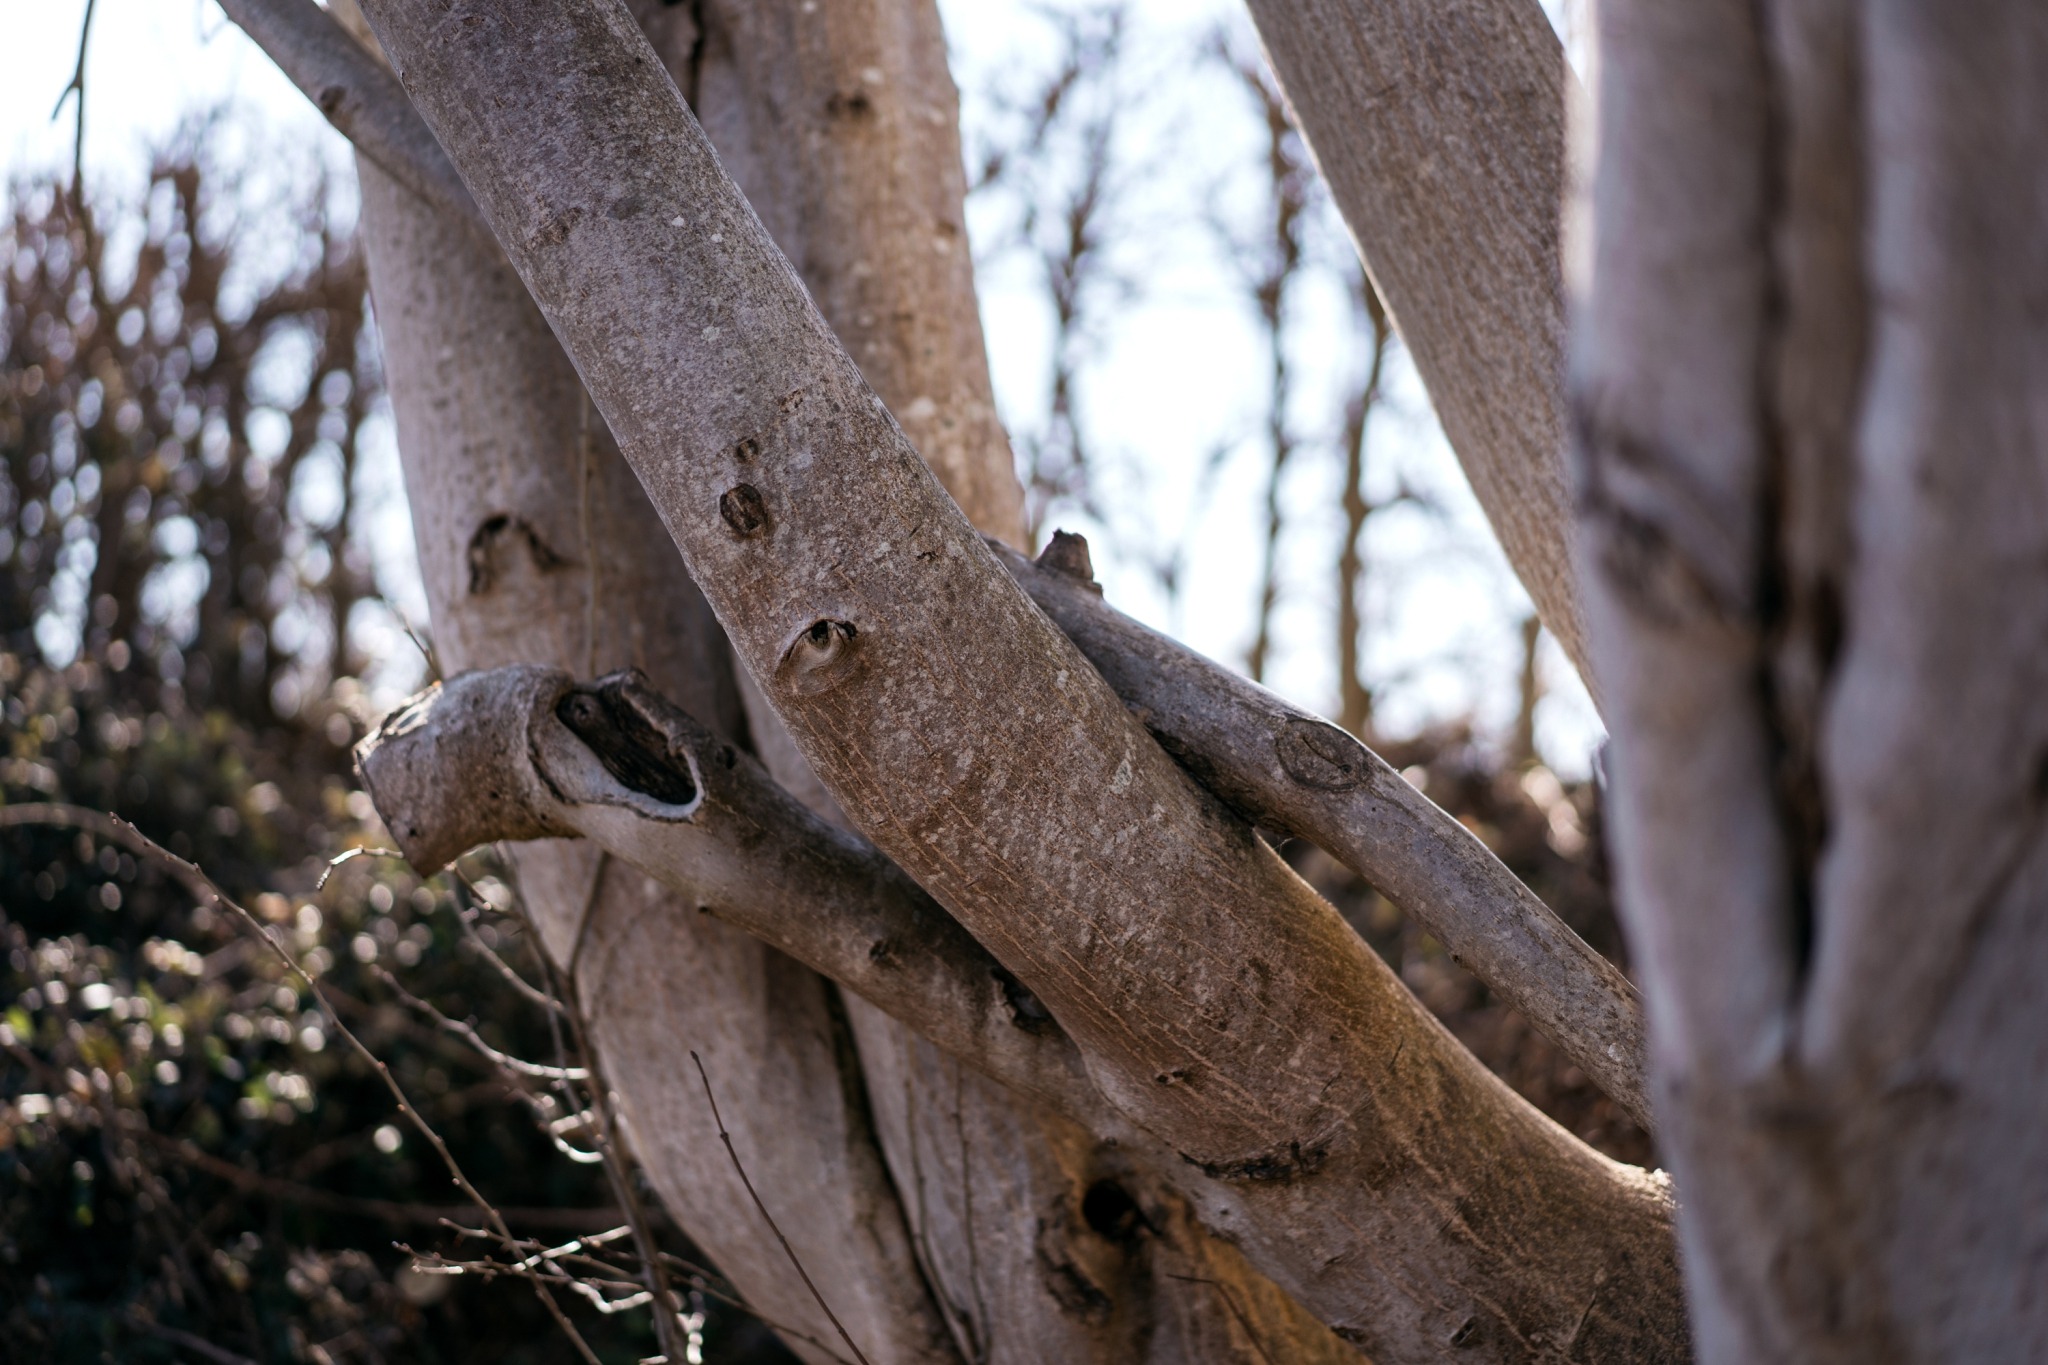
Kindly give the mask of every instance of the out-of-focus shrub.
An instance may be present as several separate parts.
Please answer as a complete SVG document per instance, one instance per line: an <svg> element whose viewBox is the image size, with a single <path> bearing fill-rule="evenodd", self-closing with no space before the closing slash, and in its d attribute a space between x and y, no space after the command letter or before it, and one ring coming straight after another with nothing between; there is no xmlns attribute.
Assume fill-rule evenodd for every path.
<svg viewBox="0 0 2048 1365"><path fill-rule="evenodd" d="M503 885L484 880L485 906L447 877L426 885L386 858L329 859L381 838L347 763L366 719L364 619L382 609L356 506L358 462L382 401L360 255L323 217L318 189L288 214L266 213L260 243L238 217L231 182L195 137L159 163L140 202L99 204L84 223L52 182L16 184L0 253L0 708L0 807L52 801L116 813L214 878L303 963L519 1235L558 1242L617 1223L617 1199L600 1166L567 1159L544 1128L569 1110L545 1079L512 1076L393 992L384 971L509 1054L557 1061L549 1017L485 959L490 949L533 977L536 963ZM398 1243L466 1258L479 1250L446 1225L483 1226L431 1149L297 981L239 919L207 908L148 857L68 828L0 828L0 1361L176 1361L562 1361L572 1352L526 1283L419 1275ZM568 1293L562 1304L605 1360L636 1360L657 1350L645 1311L602 1316ZM697 1293L708 1359L786 1359L753 1323Z"/></svg>

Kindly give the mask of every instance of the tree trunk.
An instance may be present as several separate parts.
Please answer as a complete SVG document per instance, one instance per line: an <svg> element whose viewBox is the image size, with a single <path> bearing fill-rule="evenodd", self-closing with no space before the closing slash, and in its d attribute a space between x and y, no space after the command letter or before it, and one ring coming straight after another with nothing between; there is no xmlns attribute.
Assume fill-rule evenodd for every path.
<svg viewBox="0 0 2048 1365"><path fill-rule="evenodd" d="M762 691L845 811L1023 981L1074 1039L1109 1102L1216 1182L1204 1217L1233 1228L1256 1262L1385 1360L1430 1358L1454 1344L1482 1359L1523 1359L1548 1350L1614 1360L1683 1353L1663 1188L1594 1156L1518 1101L1450 1040L1330 909L1173 764L991 557L868 390L717 163L626 16L604 5L515 5L445 23L422 5L376 0L368 8L404 82L580 370ZM516 71L519 98L491 94Z"/></svg>
<svg viewBox="0 0 2048 1365"><path fill-rule="evenodd" d="M1575 384L1585 463L1583 508L1599 664L1611 710L1621 901L1646 980L1661 1128L1683 1189L1685 1262L1703 1356L1715 1361L2022 1361L2048 1352L2048 1300L2039 1291L2048 1238L2048 1067L2039 979L2048 960L2040 818L2048 724L2039 701L2048 655L2048 388L2048 248L2048 24L2036 4L1804 0L1674 6L1618 0L1601 9L1599 157Z"/></svg>
<svg viewBox="0 0 2048 1365"><path fill-rule="evenodd" d="M591 845L527 844L517 850L523 891L554 957L572 971L603 1067L620 1092L637 1150L672 1212L768 1317L826 1342L832 1333L729 1169L680 1050L702 1050L754 1180L803 1215L790 1230L802 1260L858 1341L880 1361L946 1357L933 1326L943 1320L963 1359L1234 1359L1261 1343L1289 1343L1291 1359L1343 1358L1352 1353L1200 1228L1174 1191L1071 1124L1034 1108L778 954L701 917L633 869L592 856ZM442 658L452 670L532 658L588 671L631 662L730 733L742 733L715 624L671 600L675 553L541 325L504 271L366 164L365 217L385 308L384 333ZM797 7L705 7L700 38L682 12L651 6L643 16L675 77L697 83L697 105L732 141L731 159L802 261L815 295L833 308L933 452L954 493L987 528L1018 537L1022 503L990 401L963 227L956 118L935 11L884 3L825 28L797 22ZM792 788L820 792L772 712L757 707L753 734ZM1098 1205L1125 1199L1148 1237L1113 1219L1098 1230L1085 1214L1091 1190ZM888 1153L895 1185L875 1167L874 1138Z"/></svg>
<svg viewBox="0 0 2048 1365"><path fill-rule="evenodd" d="M927 0L864 0L825 7L713 0L697 7L703 36L686 66L667 61L726 166L867 380L901 420L906 435L975 527L1012 544L1023 542L1023 493L994 410L965 230L957 103L936 8ZM855 995L844 1000L867 1080L866 1095L923 1264L963 1356L972 1361L1196 1359L1246 1350L1243 1332L1307 1335L1225 1248L1210 1246L1170 1189L1121 1160L1070 1120L1043 1113ZM749 713L769 771L830 819L845 821L762 695L749 688ZM1156 1248L1086 1216L1091 1190L1097 1202L1129 1200L1162 1239ZM1161 1265L1201 1266L1205 1280L1225 1276L1259 1316L1241 1326L1214 1289L1159 1273ZM642 28L663 22L665 6L641 5ZM1325 1335L1318 1356L1344 1350Z"/></svg>
<svg viewBox="0 0 2048 1365"><path fill-rule="evenodd" d="M919 1274L910 1231L876 1143L837 989L753 938L696 914L643 874L582 843L521 844L514 853L524 904L557 968L571 978L605 1076L616 1089L636 1154L673 1216L768 1320L797 1330L785 1336L798 1351L826 1360L796 1334L830 1343L835 1333L733 1173L682 1050L700 1052L751 1179L805 1217L783 1217L799 1258L850 1332L880 1359L956 1360L945 1322ZM723 634L677 563L659 522L517 278L457 224L359 160L372 282L419 552L442 665L450 671L535 659L584 672L637 666L727 735L747 732Z"/></svg>

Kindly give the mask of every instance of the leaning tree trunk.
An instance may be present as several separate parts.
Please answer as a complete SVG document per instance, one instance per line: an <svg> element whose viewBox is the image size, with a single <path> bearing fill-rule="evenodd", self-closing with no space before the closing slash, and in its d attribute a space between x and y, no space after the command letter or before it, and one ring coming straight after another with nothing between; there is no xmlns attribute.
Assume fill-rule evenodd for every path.
<svg viewBox="0 0 2048 1365"><path fill-rule="evenodd" d="M1171 1188L1068 1121L1040 1111L785 958L697 914L640 874L579 844L518 845L522 889L551 955L572 975L607 1078L618 1088L637 1151L673 1213L770 1319L829 1343L831 1331L726 1164L682 1049L703 1050L752 1175L786 1208L799 1255L861 1345L881 1361L948 1358L933 1329L942 1319L965 1360L1207 1360L1278 1347L1294 1359L1342 1359L1352 1353L1197 1223ZM494 253L365 164L365 214L416 525L443 662L453 671L523 658L590 672L632 663L729 734L744 733L717 627L687 584L674 595L675 553L556 348ZM695 103L823 304L907 420L955 496L987 530L1016 537L1022 501L990 399L962 218L957 125L936 14L928 5L887 3L801 25L795 5L648 9L641 17L678 81L695 81ZM753 734L779 777L834 811L769 709L755 706ZM879 1136L896 1188L874 1159Z"/></svg>
<svg viewBox="0 0 2048 1365"><path fill-rule="evenodd" d="M1645 975L1661 1128L1682 1190L1686 1272L1704 1357L1722 1362L2029 1361L2048 1355L2048 1052L2047 846L2039 836L2048 792L2048 383L2048 15L2033 1L1610 0L1600 8L1599 148L1574 384L1585 459L1582 502L1598 659L1613 728L1620 901Z"/></svg>
<svg viewBox="0 0 2048 1365"><path fill-rule="evenodd" d="M1265 50L1371 278L1419 371L1449 441L1508 559L1547 625L1599 699L1588 656L1581 585L1572 547L1564 370L1565 312L1558 236L1565 185L1565 116L1578 90L1559 40L1536 0L1248 0Z"/></svg>
<svg viewBox="0 0 2048 1365"><path fill-rule="evenodd" d="M995 413L966 238L957 104L937 12L930 0L871 0L820 7L713 0L696 8L702 36L686 62L668 61L723 162L841 340L945 488L978 529L1014 544L1022 540L1023 492ZM973 1361L1166 1361L1235 1358L1265 1342L1286 1342L1297 1359L1349 1354L1198 1228L1171 1189L1070 1121L1048 1113L944 1053L856 994L844 998L866 1081L866 1096L927 1276L964 1357ZM763 696L748 688L749 718L769 771L830 819L844 820ZM636 12L652 33L677 12L651 3Z"/></svg>
<svg viewBox="0 0 2048 1365"><path fill-rule="evenodd" d="M751 1178L802 1217L784 1217L798 1256L850 1333L879 1359L957 1361L945 1320L919 1272L910 1229L876 1142L837 988L753 938L700 915L644 874L579 841L519 844L513 852L525 906L555 967L571 979L603 1075L616 1088L635 1153L673 1216L799 1352L829 1360L804 1340L832 1343L836 1334L732 1171L683 1049L701 1054ZM582 673L636 666L726 734L744 735L747 727L722 631L679 566L659 522L536 309L496 252L361 159L364 229L410 504L441 665L450 672L516 661L549 662Z"/></svg>

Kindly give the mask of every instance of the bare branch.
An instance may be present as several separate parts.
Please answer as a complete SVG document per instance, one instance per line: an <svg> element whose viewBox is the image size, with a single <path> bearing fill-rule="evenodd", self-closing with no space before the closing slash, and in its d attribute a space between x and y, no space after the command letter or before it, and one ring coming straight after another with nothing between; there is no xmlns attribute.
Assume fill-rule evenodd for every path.
<svg viewBox="0 0 2048 1365"><path fill-rule="evenodd" d="M1093 583L993 546L1008 570L1153 732L1201 781L1257 825L1312 842L1358 873L1436 936L1451 955L1556 1042L1608 1094L1648 1128L1650 1120L1640 1006L1635 988L1614 965L1584 942L1467 829L1414 788L1356 737L1260 688L1109 607Z"/></svg>
<svg viewBox="0 0 2048 1365"><path fill-rule="evenodd" d="M1566 100L1577 89L1559 42L1535 0L1250 0L1263 45L1372 278L1419 370L1443 427L1514 569L1552 632L1598 696L1589 667L1578 574L1574 566L1564 378L1565 318L1559 240L1564 189Z"/></svg>
<svg viewBox="0 0 2048 1365"><path fill-rule="evenodd" d="M817 1288L749 1178L719 1114L716 1100L701 1058L693 1049L690 1056L699 1073L707 1102L711 1108L718 1135L748 1195L780 1243L787 1256L820 1308L826 1315L860 1365L871 1365Z"/></svg>
<svg viewBox="0 0 2048 1365"><path fill-rule="evenodd" d="M461 180L389 71L313 0L222 0L222 9L267 54L331 124L354 144L356 149L405 188L468 227L495 252L496 245Z"/></svg>
<svg viewBox="0 0 2048 1365"><path fill-rule="evenodd" d="M1022 557L1003 555L1004 563L1171 749L1210 786L1255 819L1317 844L1362 875L1436 935L1455 958L1551 1037L1607 1093L1647 1127L1651 1116L1644 1094L1641 1025L1635 991L1619 971L1581 940L1464 828L1402 782L1363 781L1368 770L1384 778L1390 770L1349 736L1323 735L1319 720L1243 683L1227 670L1146 630L1099 603L1060 590L1056 581L1030 575ZM446 158L388 75L382 85L365 84L357 94L379 126L410 121L417 133L390 140L394 152L426 145L411 175L426 175ZM1335 766L1360 779L1334 793L1298 778L1275 755L1285 727L1336 745ZM442 864L488 838L436 821L451 845L422 853L426 865ZM478 826L495 838L533 838L548 833L507 827L478 808ZM1382 801L1395 810L1408 834L1391 836L1375 822ZM310 0L234 0L239 5L290 12ZM351 37L323 17L324 22L360 53ZM1361 793L1370 784L1381 801Z"/></svg>
<svg viewBox="0 0 2048 1365"><path fill-rule="evenodd" d="M118 842L151 863L169 870L205 906L233 917L274 954L287 971L300 980L318 1004L333 1028L375 1073L396 1102L400 1113L428 1141L457 1186L487 1218L497 1236L508 1245L514 1240L500 1212L469 1181L442 1138L411 1103L390 1070L342 1020L319 983L247 909L229 897L195 865L155 843L128 822L86 808L50 803L0 808L0 827L36 824L82 829ZM602 1365L544 1287L536 1284L536 1293L587 1365Z"/></svg>
<svg viewBox="0 0 2048 1365"><path fill-rule="evenodd" d="M823 782L853 819L1042 1002L1086 1056L1091 1076L1125 1119L1184 1154L1218 1184L1203 1216L1239 1231L1251 1260L1352 1340L1385 1360L1433 1358L1453 1334L1479 1358L1512 1359L1532 1334L1560 1338L1593 1296L1592 1355L1683 1350L1683 1315L1664 1183L1609 1163L1530 1110L1453 1041L1336 913L1168 757L999 565L870 390L733 184L627 13L591 0L516 0L464 10L458 25L427 0L374 0L365 7L408 92L451 156L586 385L752 675ZM1438 1326L1445 1284L1480 1286L1491 1330ZM635 792L641 819L678 821L680 788Z"/></svg>

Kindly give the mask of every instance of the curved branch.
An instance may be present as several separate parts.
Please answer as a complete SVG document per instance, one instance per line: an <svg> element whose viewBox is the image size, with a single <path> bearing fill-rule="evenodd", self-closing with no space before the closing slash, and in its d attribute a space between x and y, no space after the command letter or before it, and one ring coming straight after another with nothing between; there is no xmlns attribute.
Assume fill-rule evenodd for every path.
<svg viewBox="0 0 2048 1365"><path fill-rule="evenodd" d="M224 10L356 149L402 186L471 230L495 250L497 246L458 174L389 71L313 0L220 0Z"/></svg>
<svg viewBox="0 0 2048 1365"><path fill-rule="evenodd" d="M1158 739L1210 789L1259 826L1314 843L1362 876L1435 935L1451 956L1548 1035L1606 1092L1648 1129L1651 1123L1640 1001L1629 979L1567 926L1472 833L1419 792L1357 738L1109 607L1087 577L1085 543L1061 533L1038 564L992 543L1008 571L1076 645Z"/></svg>
<svg viewBox="0 0 2048 1365"><path fill-rule="evenodd" d="M1628 979L1566 926L1465 828L1407 785L1355 738L1128 618L1058 574L1050 574L992 539L998 558L1178 759L1231 805L1258 823L1314 843L1373 884L1438 938L1452 957L1535 1024L1638 1122L1650 1127L1639 1000ZM330 28L357 56L333 63L351 70L365 61L377 79L360 80L345 104L316 103L388 173L387 155L404 160L403 184L452 182L465 214L475 207L400 87L308 0L229 0L230 12L309 94L319 88ZM399 129L373 148L367 129ZM341 118L343 108L361 108L355 120Z"/></svg>
<svg viewBox="0 0 2048 1365"><path fill-rule="evenodd" d="M1404 782L1355 738L1128 618L1061 575L1047 573L991 537L996 556L1178 759L1235 808L1260 824L1312 842L1364 877L1437 937L1453 958L1526 1016L1646 1129L1650 1125L1639 1000L1627 978L1565 925L1465 828ZM346 102L315 101L372 160L407 184L449 182L473 222L475 206L398 84L310 0L228 0L230 12L310 96L330 68L361 75ZM355 55L330 53L338 41ZM404 163L395 173L385 156Z"/></svg>
<svg viewBox="0 0 2048 1365"><path fill-rule="evenodd" d="M1039 1003L940 907L866 840L830 825L776 785L756 759L721 739L656 692L636 673L615 674L582 688L561 670L513 665L459 676L410 700L358 746L358 773L401 851L423 874L438 870L470 847L500 839L582 836L659 880L703 912L728 922L864 996L952 1055L1094 1129L1109 1122L1072 1045Z"/></svg>

